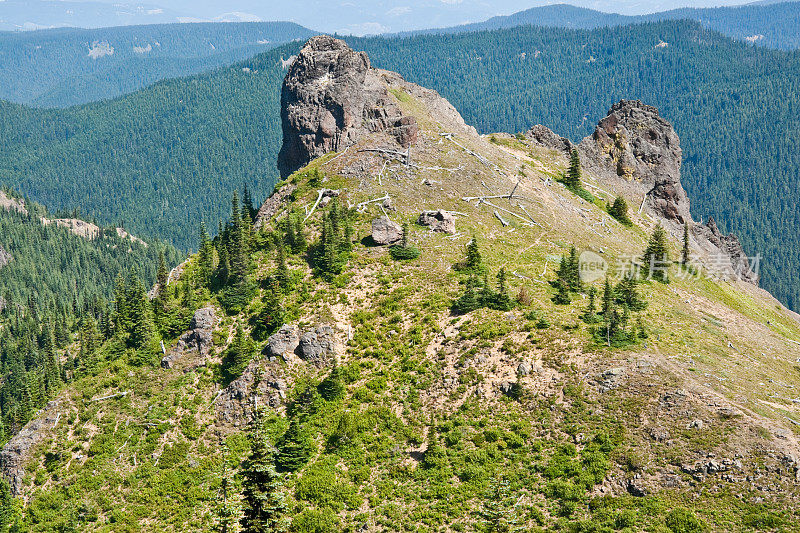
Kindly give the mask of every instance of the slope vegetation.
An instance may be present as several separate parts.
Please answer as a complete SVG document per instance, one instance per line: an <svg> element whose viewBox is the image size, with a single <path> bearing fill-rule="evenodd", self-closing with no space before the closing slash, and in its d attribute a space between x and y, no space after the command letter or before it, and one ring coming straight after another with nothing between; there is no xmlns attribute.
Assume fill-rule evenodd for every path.
<svg viewBox="0 0 800 533"><path fill-rule="evenodd" d="M319 69L289 72L304 104L317 101L301 134L327 127L325 110L384 104L399 112L413 136L396 136L396 126L386 123L370 132L357 116L338 125L339 152L323 155L285 179L251 224L250 211L234 202L229 224L181 268L183 273L153 305L154 310L191 294L192 329L170 344L160 368L146 344L121 353L110 348L131 341L132 330L113 329L93 357L98 369L74 381L26 432L26 450L8 445L0 456L16 493L27 499L18 519L25 529L136 530L169 531L210 528L216 519L238 518L240 482L253 462L240 462L252 452L279 469L269 495L282 494L292 531L427 531L568 530L737 531L797 527L797 406L790 393L799 386L800 322L765 292L748 283L713 277L713 264L703 254L688 268L668 260L663 266L670 283L641 278L609 300L591 312L592 287L602 292L604 278L574 280L572 244L612 265L641 255L658 220L651 208L629 212L629 224L610 218L605 202L626 190L617 181L586 173L572 191L560 183L569 165L562 154L521 137L478 135L438 94L406 82L392 72ZM306 49L307 64L362 64L332 39ZM403 253L375 245L392 225L380 220L407 225ZM241 433L259 405L266 411L252 441ZM680 242L672 235L660 243L673 259L680 256ZM265 438L278 449L253 447ZM618 269L608 271L616 286Z"/></svg>

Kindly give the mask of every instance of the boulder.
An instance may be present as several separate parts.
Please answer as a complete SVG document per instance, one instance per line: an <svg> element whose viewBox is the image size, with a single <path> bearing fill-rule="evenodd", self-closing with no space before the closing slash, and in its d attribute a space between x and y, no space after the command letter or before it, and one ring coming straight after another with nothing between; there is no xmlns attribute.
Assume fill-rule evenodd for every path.
<svg viewBox="0 0 800 533"><path fill-rule="evenodd" d="M190 330L183 334L179 339L177 343L161 360L161 367L168 369L175 367L178 362L182 359L187 352L195 351L202 356L207 356L213 343L213 330L218 320L214 308L210 306L206 306L197 310L194 314L190 324ZM194 366L202 366L198 361Z"/></svg>
<svg viewBox="0 0 800 533"><path fill-rule="evenodd" d="M545 148L561 152L568 153L572 150L573 146L572 141L560 136L548 128L542 125L535 125L528 130L525 134L526 139Z"/></svg>
<svg viewBox="0 0 800 533"><path fill-rule="evenodd" d="M299 357L305 361L310 363L319 368L330 366L334 363L338 346L338 342L333 329L331 326L321 326L313 330L309 331L302 334L295 352Z"/></svg>
<svg viewBox="0 0 800 533"><path fill-rule="evenodd" d="M455 234L456 232L455 217L450 213L440 209L435 211L426 211L420 214L418 220L418 224L428 226L432 231L439 232L450 234Z"/></svg>
<svg viewBox="0 0 800 533"><path fill-rule="evenodd" d="M250 362L242 374L227 387L220 391L219 395L214 404L216 408L216 417L219 422L237 427L243 427L252 421L257 398L258 405L274 408L278 407L285 397L285 392L288 388L283 366L279 364L267 363L261 357Z"/></svg>
<svg viewBox="0 0 800 533"><path fill-rule="evenodd" d="M0 451L0 470L3 476L9 483L12 495L19 496L22 492L24 479L26 472L24 467L30 458L32 453L37 447L41 443L51 435L51 431L60 417L58 400L49 402L39 416L26 424Z"/></svg>
<svg viewBox="0 0 800 533"><path fill-rule="evenodd" d="M372 231L371 235L374 242L379 245L385 245L394 243L400 241L402 237L402 229L401 225L384 216L377 218L372 221Z"/></svg>
<svg viewBox="0 0 800 533"><path fill-rule="evenodd" d="M521 376L527 376L530 374L531 370L531 366L528 362L523 362L518 365L517 369L517 373Z"/></svg>
<svg viewBox="0 0 800 533"><path fill-rule="evenodd" d="M266 354L269 359L283 357L288 353L294 353L298 346L300 340L297 326L291 325L284 325L275 333L269 337L266 349Z"/></svg>

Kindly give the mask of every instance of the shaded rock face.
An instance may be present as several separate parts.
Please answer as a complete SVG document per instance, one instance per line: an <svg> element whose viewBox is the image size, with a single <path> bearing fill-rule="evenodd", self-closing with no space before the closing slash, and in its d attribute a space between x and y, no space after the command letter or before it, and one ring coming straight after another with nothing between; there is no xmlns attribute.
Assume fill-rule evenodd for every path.
<svg viewBox="0 0 800 533"><path fill-rule="evenodd" d="M371 226L372 226L371 237L375 244L382 245L392 244L401 240L402 236L402 229L401 225L384 216L373 220Z"/></svg>
<svg viewBox="0 0 800 533"><path fill-rule="evenodd" d="M284 372L280 364L264 364L263 360L255 359L247 366L242 375L221 391L215 403L217 419L222 422L238 427L246 426L253 418L256 398L260 404L275 408L279 406L285 397L287 388Z"/></svg>
<svg viewBox="0 0 800 533"><path fill-rule="evenodd" d="M548 128L542 125L535 125L526 132L525 136L528 140L546 148L563 152L571 152L573 145L570 140L560 136Z"/></svg>
<svg viewBox="0 0 800 533"><path fill-rule="evenodd" d="M4 267L5 266L13 260L12 254L8 253L0 244L0 268Z"/></svg>
<svg viewBox="0 0 800 533"><path fill-rule="evenodd" d="M298 326L290 325L284 325L281 329L269 337L266 349L266 356L271 359L284 357L287 353L294 353L300 342Z"/></svg>
<svg viewBox="0 0 800 533"><path fill-rule="evenodd" d="M750 260L743 248L737 236L733 234L723 235L718 228L712 216L705 225L696 225L692 228L695 238L703 238L707 240L717 247L722 253L728 256L733 277L745 281L756 284L759 282L759 275L752 269L756 266L750 264Z"/></svg>
<svg viewBox="0 0 800 533"><path fill-rule="evenodd" d="M279 154L278 165L282 178L287 176L323 154L353 145L365 134L387 131L401 147L406 148L416 141L418 130L416 120L410 116L404 116L389 93L378 71L372 68L367 54L351 50L344 41L323 35L309 39L287 72L282 89L281 114L283 129L283 145Z"/></svg>
<svg viewBox="0 0 800 533"><path fill-rule="evenodd" d="M190 324L190 330L182 335L175 346L162 358L161 363L162 368L173 368L184 356L187 352L196 351L200 355L204 357L208 355L210 348L213 343L212 337L214 328L217 322L217 317L213 308L209 306L197 310L194 315Z"/></svg>
<svg viewBox="0 0 800 533"><path fill-rule="evenodd" d="M336 354L338 350L338 341L332 326L321 326L313 330L305 332L300 338L298 348L294 351L301 359L319 368L331 366L335 360Z"/></svg>
<svg viewBox="0 0 800 533"><path fill-rule="evenodd" d="M455 234L456 230L455 217L450 213L441 209L436 211L426 211L420 214L418 220L418 224L428 226L432 231L439 232L450 234Z"/></svg>
<svg viewBox="0 0 800 533"><path fill-rule="evenodd" d="M21 431L6 444L0 452L0 470L5 479L9 482L12 494L16 496L22 494L23 480L26 472L23 466L29 457L32 450L50 435L50 429L54 427L58 418L58 401L51 401L46 406L42 415L26 424Z"/></svg>
<svg viewBox="0 0 800 533"><path fill-rule="evenodd" d="M679 139L671 124L660 116L656 108L637 101L627 101L623 100L613 106L606 117L600 120L593 134L582 141L578 147L583 165L587 170L604 178L617 178L630 183L640 184L646 194L646 201L657 216L681 224L691 221L689 210L689 199L680 182L680 171L682 156Z"/></svg>
<svg viewBox="0 0 800 533"><path fill-rule="evenodd" d="M259 229L265 224L272 220L288 203L291 199L291 195L296 189L296 185L289 184L274 192L262 205L256 216L254 223L255 228Z"/></svg>

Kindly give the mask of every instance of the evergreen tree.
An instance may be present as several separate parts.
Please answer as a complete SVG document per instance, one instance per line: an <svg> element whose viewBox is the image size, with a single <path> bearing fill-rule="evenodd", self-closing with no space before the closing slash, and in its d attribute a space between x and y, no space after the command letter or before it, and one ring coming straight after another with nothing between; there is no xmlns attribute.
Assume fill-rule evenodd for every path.
<svg viewBox="0 0 800 533"><path fill-rule="evenodd" d="M453 303L452 308L456 313L465 314L483 307L479 297L479 292L481 288L481 285L477 277L474 273L471 273L465 282L465 289L463 294Z"/></svg>
<svg viewBox="0 0 800 533"><path fill-rule="evenodd" d="M627 309L633 311L639 311L647 308L647 303L640 295L637 289L638 281L632 274L623 278L614 290L616 302L622 305Z"/></svg>
<svg viewBox="0 0 800 533"><path fill-rule="evenodd" d="M589 300L588 304L584 312L581 316L582 320L587 323L591 324L597 322L597 309L596 300L597 292L596 288L592 286L589 290L588 294Z"/></svg>
<svg viewBox="0 0 800 533"><path fill-rule="evenodd" d="M483 530L489 533L508 533L521 530L518 525L520 520L516 506L517 499L513 496L508 482L504 479L496 479L492 481L482 504L480 513L483 520Z"/></svg>
<svg viewBox="0 0 800 533"><path fill-rule="evenodd" d="M508 292L506 271L504 267L499 270L497 277L497 291L492 295L490 300L487 305L492 309L503 311L509 311L514 307L514 303L510 297Z"/></svg>
<svg viewBox="0 0 800 533"><path fill-rule="evenodd" d="M651 236L648 245L643 255L642 260L651 278L666 283L669 281L668 276L668 270L670 259L666 232L662 226L658 223Z"/></svg>
<svg viewBox="0 0 800 533"><path fill-rule="evenodd" d="M683 240L682 257L681 261L682 261L683 266L688 266L690 258L690 247L689 228L689 224L687 221L684 225Z"/></svg>
<svg viewBox="0 0 800 533"><path fill-rule="evenodd" d="M481 273L483 270L482 258L477 238L473 236L466 247L466 256L463 265L463 270L471 271L477 274Z"/></svg>
<svg viewBox="0 0 800 533"><path fill-rule="evenodd" d="M160 251L159 253L157 275L157 282L159 289L159 296L166 291L169 273L166 264L165 257L163 251Z"/></svg>
<svg viewBox="0 0 800 533"><path fill-rule="evenodd" d="M623 197L617 196L612 204L608 207L608 211L611 216L620 222L626 225L631 225L632 222L628 214L628 207L627 203Z"/></svg>
<svg viewBox="0 0 800 533"><path fill-rule="evenodd" d="M222 456L222 471L220 475L220 491L214 511L215 523L215 528L218 533L235 533L241 516L241 512L240 507L233 494L234 486L233 474L228 465L228 449L226 445L223 445Z"/></svg>
<svg viewBox="0 0 800 533"><path fill-rule="evenodd" d="M314 450L314 443L303 426L297 418L293 418L290 423L289 427L278 443L276 461L277 466L283 470L293 472L298 470L308 462Z"/></svg>
<svg viewBox="0 0 800 533"><path fill-rule="evenodd" d="M555 283L556 283L557 293L552 299L553 302L558 305L569 305L571 302L569 291L565 282L560 278L558 278Z"/></svg>
<svg viewBox="0 0 800 533"><path fill-rule="evenodd" d="M242 533L282 533L288 530L289 522L287 515L288 510L285 500L282 476L276 470L274 464L275 452L269 441L264 425L263 409L258 408L249 432L250 453L242 468L243 486L243 514L241 519Z"/></svg>
<svg viewBox="0 0 800 533"><path fill-rule="evenodd" d="M276 239L276 264L277 262L276 270L274 275L280 289L285 293L289 292L291 289L291 275L286 263L286 250L284 244L281 240Z"/></svg>
<svg viewBox="0 0 800 533"><path fill-rule="evenodd" d="M607 276L604 284L602 298L601 303L601 314L606 318L609 316L614 306L615 298L614 291L612 285L608 276Z"/></svg>
<svg viewBox="0 0 800 533"><path fill-rule="evenodd" d="M578 190L582 188L581 175L582 177L580 158L577 150L573 149L570 154L570 161L568 170L565 176L564 182L567 188L571 190Z"/></svg>
<svg viewBox="0 0 800 533"><path fill-rule="evenodd" d="M337 364L335 364L330 373L318 386L318 390L323 399L330 401L336 400L340 398L344 395L346 388L344 382L342 368Z"/></svg>
<svg viewBox="0 0 800 533"><path fill-rule="evenodd" d="M258 317L259 326L267 336L283 325L286 319L286 313L282 303L282 295L277 281L273 280L265 293L264 302L264 306Z"/></svg>
<svg viewBox="0 0 800 533"><path fill-rule="evenodd" d="M240 323L237 325L233 340L223 356L222 367L222 371L227 381L232 381L240 376L255 355L255 346L252 340L244 331Z"/></svg>
<svg viewBox="0 0 800 533"><path fill-rule="evenodd" d="M198 257L198 280L201 286L205 287L209 286L214 268L214 261L213 244L209 236L204 223L201 223L200 236L200 241Z"/></svg>

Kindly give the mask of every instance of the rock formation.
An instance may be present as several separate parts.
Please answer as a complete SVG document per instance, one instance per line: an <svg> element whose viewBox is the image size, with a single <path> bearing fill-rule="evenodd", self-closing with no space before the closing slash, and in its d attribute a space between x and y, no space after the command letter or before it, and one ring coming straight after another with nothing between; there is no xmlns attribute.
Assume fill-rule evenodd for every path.
<svg viewBox="0 0 800 533"><path fill-rule="evenodd" d="M385 245L394 243L400 241L402 237L402 229L401 225L391 220L387 217L383 216L375 219L373 219L371 226L371 236L374 243L380 245Z"/></svg>
<svg viewBox="0 0 800 533"><path fill-rule="evenodd" d="M609 180L622 181L645 194L646 202L656 215L666 220L682 224L691 220L688 197L680 182L680 171L682 156L679 139L671 124L660 116L656 108L637 101L627 101L623 100L613 106L606 117L599 121L593 134L582 141L578 147L583 165L587 172Z"/></svg>
<svg viewBox="0 0 800 533"><path fill-rule="evenodd" d="M200 356L204 357L208 355L212 342L212 334L217 321L216 313L212 307L208 306L197 310L194 315L190 324L190 330L182 335L174 348L169 351L161 360L161 366L168 369L174 367L183 357L187 352L196 351Z"/></svg>
<svg viewBox="0 0 800 533"><path fill-rule="evenodd" d="M385 131L404 149L417 139L418 127L415 119L402 113L382 80L380 71L372 68L366 53L351 50L344 41L321 35L309 40L289 69L282 88L281 113L283 128L283 145L279 154L278 165L282 177L286 177L320 155L353 145L365 134Z"/></svg>
<svg viewBox="0 0 800 533"><path fill-rule="evenodd" d="M432 231L439 232L450 234L455 234L456 230L455 217L450 213L441 209L434 211L426 211L420 214L418 218L418 224L428 226Z"/></svg>
<svg viewBox="0 0 800 533"><path fill-rule="evenodd" d="M23 482L26 473L24 468L26 460L34 449L50 435L50 429L54 427L60 416L58 412L59 401L55 400L47 404L42 414L25 425L0 451L0 469L4 478L9 482L12 494L17 495L22 494Z"/></svg>
<svg viewBox="0 0 800 533"><path fill-rule="evenodd" d="M606 117L599 121L593 134L585 138L577 146L585 173L610 184L619 194L643 203L648 212L671 228L674 235L679 236L685 223L691 224L695 245L714 263L713 267L725 275L758 284L758 278L736 235L722 236L712 218L707 225L694 224L690 212L690 201L681 183L680 174L682 155L679 139L671 124L660 116L656 108L637 101L623 100L613 106ZM541 125L536 125L526 133L526 139L535 144L567 154L573 147L571 142Z"/></svg>
<svg viewBox="0 0 800 533"><path fill-rule="evenodd" d="M0 245L0 268L4 267L5 266L13 260L13 256L9 253Z"/></svg>

